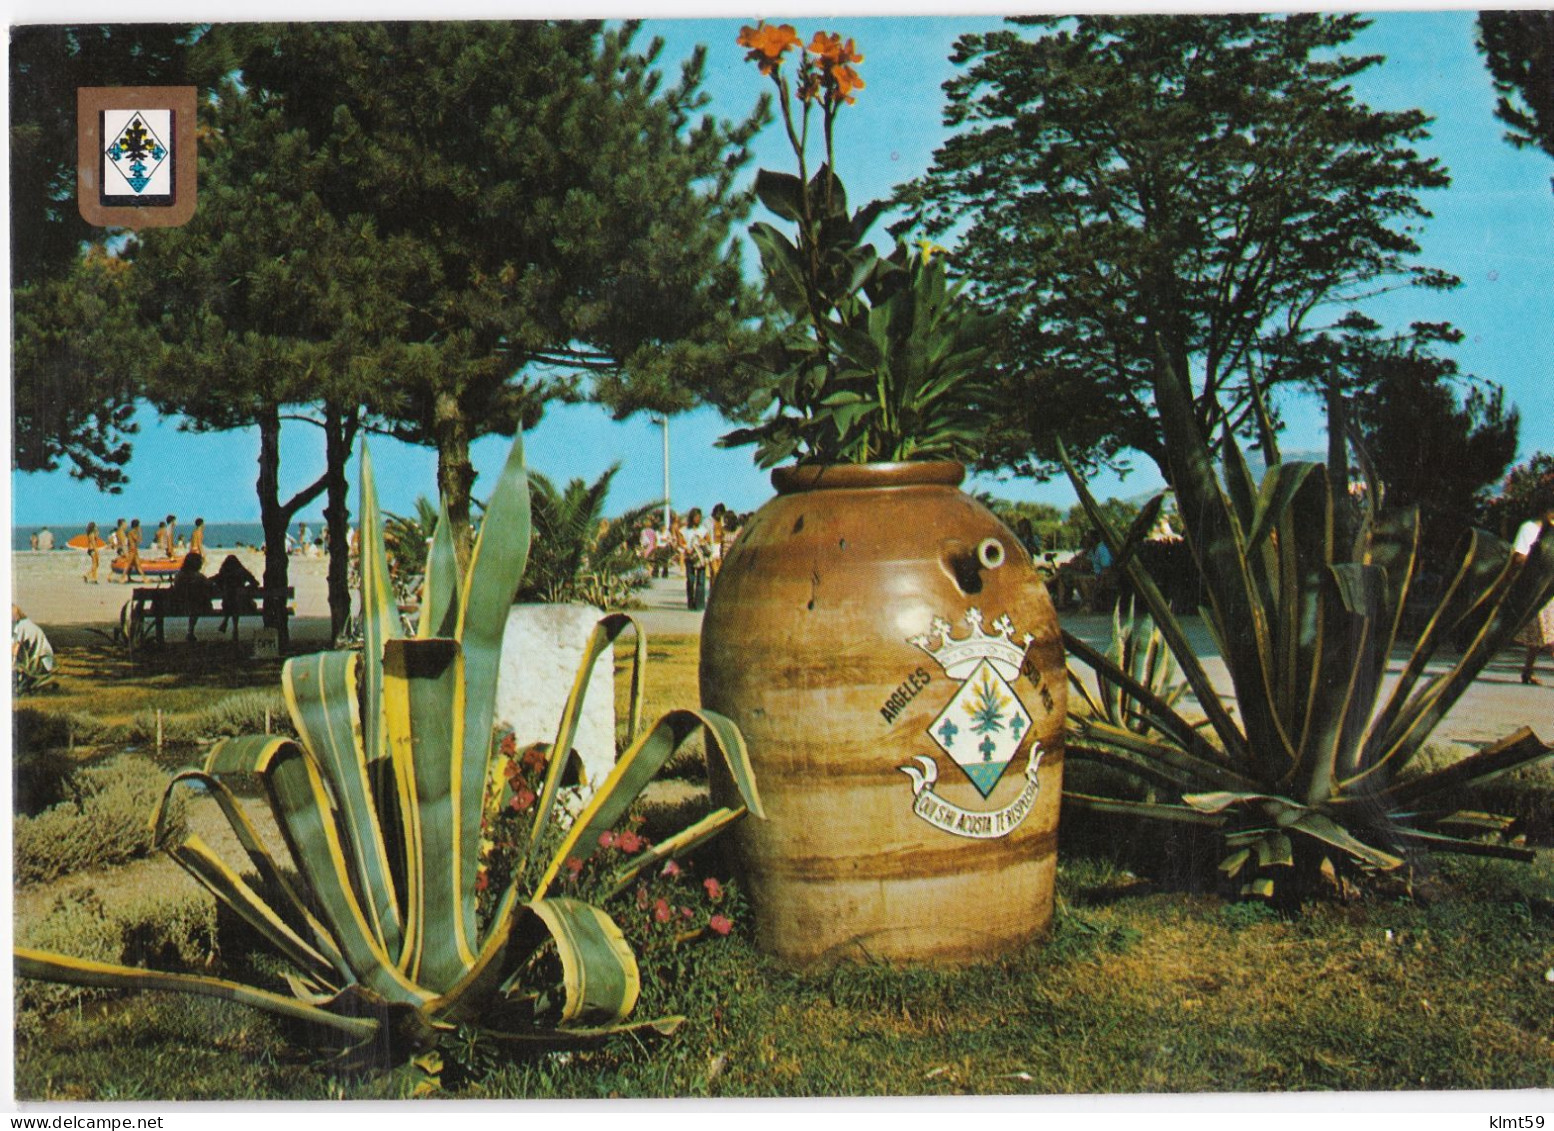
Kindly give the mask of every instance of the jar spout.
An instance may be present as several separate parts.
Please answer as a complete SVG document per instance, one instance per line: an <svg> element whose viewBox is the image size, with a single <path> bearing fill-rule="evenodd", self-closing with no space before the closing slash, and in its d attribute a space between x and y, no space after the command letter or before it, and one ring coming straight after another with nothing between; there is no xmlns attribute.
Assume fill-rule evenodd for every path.
<svg viewBox="0 0 1554 1131"><path fill-rule="evenodd" d="M941 562L962 593L969 596L979 593L983 586L983 575L1004 566L1008 556L1002 543L998 538L990 536L973 545L958 539L946 539L942 545Z"/></svg>

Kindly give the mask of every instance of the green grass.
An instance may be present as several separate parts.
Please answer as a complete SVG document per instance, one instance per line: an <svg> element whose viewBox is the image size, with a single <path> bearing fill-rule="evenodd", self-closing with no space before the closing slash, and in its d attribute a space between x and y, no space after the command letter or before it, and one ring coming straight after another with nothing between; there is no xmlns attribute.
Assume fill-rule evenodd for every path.
<svg viewBox="0 0 1554 1131"><path fill-rule="evenodd" d="M1462 861L1444 869L1439 899L1318 906L1297 922L1231 909L1216 898L1127 888L1105 864L1071 860L1060 869L1060 912L1052 940L992 964L958 970L863 965L805 974L787 972L761 956L745 937L701 942L683 956L691 979L650 980L641 1015L679 1010L690 1018L678 1034L647 1044L625 1038L593 1051L515 1061L493 1049L479 1074L450 1094L460 1097L756 1096L1542 1088L1554 1086L1546 970L1554 966L1554 856L1544 852L1535 868ZM410 1074L343 1081L295 1050L274 1024L231 1005L138 995L91 1015L60 1015L44 1037L17 1044L17 1096L22 1099L380 1097L409 1092Z"/></svg>
<svg viewBox="0 0 1554 1131"><path fill-rule="evenodd" d="M679 1011L689 1019L675 1035L649 1042L625 1037L586 1051L521 1058L484 1042L444 1072L445 1096L483 1098L1008 1094L1554 1088L1554 1037L1547 972L1554 968L1554 850L1540 848L1535 865L1444 857L1406 893L1312 906L1297 920L1171 884L1169 874L1145 868L1149 852L1120 852L1101 837L1074 835L1060 849L1057 916L1051 939L985 965L953 970L875 965L796 974L760 954L740 915L733 935L646 958L640 1019ZM57 1012L16 1042L15 1089L20 1100L392 1098L411 1094L420 1077L408 1070L345 1079L314 1058L278 1023L227 1003L139 993ZM649 709L695 700L694 642L654 639ZM238 938L224 937L218 958L221 970L269 968L246 954Z"/></svg>

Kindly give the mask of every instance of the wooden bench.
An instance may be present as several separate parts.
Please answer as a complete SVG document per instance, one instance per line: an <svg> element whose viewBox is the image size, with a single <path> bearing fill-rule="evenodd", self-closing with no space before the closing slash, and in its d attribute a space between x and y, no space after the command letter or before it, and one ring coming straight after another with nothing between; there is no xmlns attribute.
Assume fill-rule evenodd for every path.
<svg viewBox="0 0 1554 1131"><path fill-rule="evenodd" d="M199 618L219 615L232 622L232 640L237 641L240 617L261 615L265 599L271 591L255 588L246 588L226 596L213 584L199 590L176 587L150 587L134 589L129 606L128 622L125 631L131 651L146 637L149 624L154 623L155 641L164 643L164 620L170 618L188 618L190 637ZM283 596L286 616L293 616L294 587L286 587Z"/></svg>

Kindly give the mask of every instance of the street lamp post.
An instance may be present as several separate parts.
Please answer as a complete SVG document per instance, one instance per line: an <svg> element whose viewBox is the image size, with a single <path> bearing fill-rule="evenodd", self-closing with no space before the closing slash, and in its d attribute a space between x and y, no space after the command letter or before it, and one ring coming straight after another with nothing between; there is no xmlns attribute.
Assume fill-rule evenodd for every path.
<svg viewBox="0 0 1554 1131"><path fill-rule="evenodd" d="M670 454L669 429L669 420L667 415L651 417L652 423L662 426L663 474L663 530L667 534L671 521Z"/></svg>

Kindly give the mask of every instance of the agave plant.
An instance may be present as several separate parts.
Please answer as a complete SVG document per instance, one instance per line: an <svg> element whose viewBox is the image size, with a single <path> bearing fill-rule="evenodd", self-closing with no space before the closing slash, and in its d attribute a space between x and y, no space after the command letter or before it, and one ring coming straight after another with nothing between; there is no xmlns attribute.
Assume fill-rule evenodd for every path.
<svg viewBox="0 0 1554 1131"><path fill-rule="evenodd" d="M1385 510L1383 491L1355 440L1362 478L1352 489L1342 401L1330 396L1328 463L1280 462L1271 422L1253 385L1253 407L1269 469L1256 484L1230 427L1224 428L1222 480L1184 383L1164 360L1155 385L1185 535L1204 578L1210 603L1199 611L1230 673L1235 709L1222 701L1168 603L1134 552L1158 500L1124 533L1110 523L1064 454L1065 463L1086 510L1132 581L1206 717L1206 726L1190 723L1132 656L1104 655L1066 632L1065 643L1100 679L1103 703L1070 718L1067 754L1122 769L1164 801L1075 795L1075 806L1214 825L1224 833L1223 872L1243 879L1243 894L1299 898L1314 887L1324 862L1368 872L1397 869L1412 849L1432 848L1526 860L1530 851L1504 841L1510 820L1465 809L1462 789L1554 754L1526 727L1448 768L1410 776L1404 772L1441 719L1523 622L1554 593L1554 537L1545 536L1525 561L1516 561L1505 543L1480 530L1468 534L1454 572L1417 638L1405 639L1403 616L1419 566L1419 514ZM1389 686L1386 667L1395 647L1408 649L1401 673ZM1454 659L1439 656L1448 641L1462 644Z"/></svg>
<svg viewBox="0 0 1554 1131"><path fill-rule="evenodd" d="M307 1023L355 1065L392 1064L451 1029L474 1025L498 1038L572 1043L646 1025L667 1032L679 1017L627 1024L640 988L635 958L606 911L554 893L558 875L596 853L602 836L685 739L699 730L726 762L744 804L721 809L626 861L614 877L617 891L643 870L702 842L760 805L742 737L730 721L710 712L676 709L645 730L639 725L646 642L637 632L625 751L574 819L556 802L593 663L633 622L621 614L602 618L593 633L550 752L527 851L483 932L477 917L477 880L501 638L529 549L529 499L520 443L516 443L486 511L467 571L460 577L445 507L429 547L422 616L416 637L402 636L389 581L369 455L362 459L364 649L293 657L283 668L283 691L299 741L262 735L232 739L215 746L203 767L176 774L155 817L159 842L200 883L267 938L291 964L290 995L216 978L149 971L18 949L16 970L24 976L80 984L181 991L230 999ZM257 874L242 875L195 836L175 839L164 820L176 790L205 789L223 811ZM290 854L289 869L262 841L232 787L257 774Z"/></svg>

